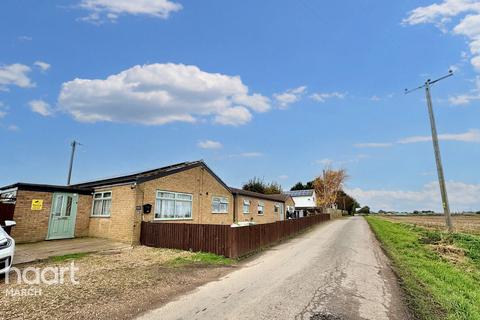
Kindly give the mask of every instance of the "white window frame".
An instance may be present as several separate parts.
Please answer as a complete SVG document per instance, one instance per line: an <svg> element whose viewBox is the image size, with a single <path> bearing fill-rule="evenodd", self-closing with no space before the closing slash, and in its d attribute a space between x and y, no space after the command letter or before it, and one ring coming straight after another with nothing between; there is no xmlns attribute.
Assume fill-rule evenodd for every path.
<svg viewBox="0 0 480 320"><path fill-rule="evenodd" d="M102 191L94 192L93 195L92 206L91 213L91 217L102 218L107 218L111 217L112 196L112 191L110 190L104 190L106 191ZM100 213L101 214L96 214L94 211L95 207L95 203L96 201L101 202L101 212L103 212L103 208L104 204L108 199L110 201L110 205L108 210L108 214L104 214ZM98 198L96 198L96 195L100 195L98 194L102 195ZM104 195L108 193L111 195L107 196Z"/></svg>
<svg viewBox="0 0 480 320"><path fill-rule="evenodd" d="M247 199L243 199L243 203L242 208L243 214L250 214L251 201ZM244 209L247 208L247 210Z"/></svg>
<svg viewBox="0 0 480 320"><path fill-rule="evenodd" d="M193 220L193 194L181 192L176 192L164 190L156 190L155 204L154 213L154 220ZM190 204L190 217L169 217L163 218L156 215L161 213L156 211L161 209L160 208L157 204L158 200L169 200L174 201L174 206L175 210L174 215L176 215L177 207L177 202L189 202ZM162 197L158 195L162 193L166 193L173 194L174 198ZM186 195L190 196L190 200L183 199L179 198L177 198L180 194L180 196L184 196Z"/></svg>
<svg viewBox="0 0 480 320"><path fill-rule="evenodd" d="M264 215L265 213L265 206L264 202L260 202L259 200L257 207L257 214L260 215ZM262 210L259 209L262 208Z"/></svg>
<svg viewBox="0 0 480 320"><path fill-rule="evenodd" d="M212 213L215 214L228 214L229 206L229 201L228 197L220 196L212 196L212 202L211 200L212 208ZM215 210L213 205L216 199L220 204L226 204L226 209L224 210Z"/></svg>

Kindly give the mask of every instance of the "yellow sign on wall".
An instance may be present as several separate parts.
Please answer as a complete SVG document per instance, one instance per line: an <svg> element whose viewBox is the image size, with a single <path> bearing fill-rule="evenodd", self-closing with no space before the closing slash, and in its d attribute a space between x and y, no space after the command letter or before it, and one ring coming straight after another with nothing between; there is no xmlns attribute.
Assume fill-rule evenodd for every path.
<svg viewBox="0 0 480 320"><path fill-rule="evenodd" d="M37 199L33 199L31 205L31 210L42 210L43 206L43 200Z"/></svg>

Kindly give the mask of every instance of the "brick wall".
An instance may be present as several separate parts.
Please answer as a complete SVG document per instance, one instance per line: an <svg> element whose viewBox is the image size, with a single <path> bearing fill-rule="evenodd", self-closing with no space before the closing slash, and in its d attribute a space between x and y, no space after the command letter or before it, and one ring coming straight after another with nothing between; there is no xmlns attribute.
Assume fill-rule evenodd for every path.
<svg viewBox="0 0 480 320"><path fill-rule="evenodd" d="M132 243L133 228L135 209L135 201L136 191L134 187L132 190L132 185L125 185L121 186L116 186L109 188L96 189L95 191L112 191L111 212L110 217L90 217L89 228L89 236L93 237L113 239L118 241Z"/></svg>
<svg viewBox="0 0 480 320"><path fill-rule="evenodd" d="M33 242L42 241L46 239L48 232L49 220L51 212L52 196L53 192L43 192L19 190L17 193L17 198L15 208L14 219L17 224L12 230L12 237L19 243ZM88 233L88 213L84 212L89 204L91 197L90 195L79 195L77 210L75 230L75 236L78 237L86 236ZM43 200L43 205L42 210L34 211L31 210L31 203L33 199L39 199Z"/></svg>
<svg viewBox="0 0 480 320"><path fill-rule="evenodd" d="M233 223L233 197L229 190L217 181L208 171L201 167L198 167L187 170L178 173L150 181L137 186L137 192L136 201L137 205L152 204L152 213L143 216L143 221L152 221L154 217L157 190L179 192L192 194L192 218L184 220L161 220L165 223L186 223L209 224L229 224ZM212 213L212 196L220 196L229 198L228 214L216 214ZM136 213L135 226L133 233L134 244L139 242L140 233L141 215Z"/></svg>
<svg viewBox="0 0 480 320"><path fill-rule="evenodd" d="M252 221L258 224L269 223L279 221L278 214L274 212L274 208L275 204L283 204L283 202L279 202L252 197L240 195L236 197L236 213L238 222L247 221ZM243 200L250 200L250 213L246 214L243 213ZM259 216L258 211L258 203L263 201L264 207L264 214ZM284 204L284 211L286 207Z"/></svg>

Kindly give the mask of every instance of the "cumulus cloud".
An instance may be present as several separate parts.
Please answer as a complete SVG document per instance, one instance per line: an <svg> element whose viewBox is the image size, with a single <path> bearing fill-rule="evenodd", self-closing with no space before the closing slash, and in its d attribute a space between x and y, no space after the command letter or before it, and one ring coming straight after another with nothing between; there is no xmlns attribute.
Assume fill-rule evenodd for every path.
<svg viewBox="0 0 480 320"><path fill-rule="evenodd" d="M222 148L222 144L219 142L211 140L206 140L202 141L199 141L197 144L198 147L204 149L218 149Z"/></svg>
<svg viewBox="0 0 480 320"><path fill-rule="evenodd" d="M35 85L28 76L28 73L32 70L29 66L17 63L13 64L0 66L0 90L7 91L9 86L17 86L22 88L26 88L35 86Z"/></svg>
<svg viewBox="0 0 480 320"><path fill-rule="evenodd" d="M134 15L139 16L141 15L156 18L167 19L171 14L179 11L183 8L181 4L170 0L111 0L82 0L79 5L82 8L90 12L86 17L81 18L81 20L94 23L101 23L105 21L115 22L121 15Z"/></svg>
<svg viewBox="0 0 480 320"><path fill-rule="evenodd" d="M334 98L343 99L346 95L345 93L335 92L332 92L328 93L314 93L310 95L310 98L315 101L319 102L323 102L322 103L329 99Z"/></svg>
<svg viewBox="0 0 480 320"><path fill-rule="evenodd" d="M50 105L46 102L42 100L33 100L29 102L29 105L32 111L39 114L43 116L51 116L53 113L53 111Z"/></svg>
<svg viewBox="0 0 480 320"><path fill-rule="evenodd" d="M45 62L41 61L38 61L34 62L34 65L38 67L42 71L47 71L51 66L51 65Z"/></svg>
<svg viewBox="0 0 480 320"><path fill-rule="evenodd" d="M352 196L363 205L368 205L374 210L391 210L402 211L425 210L434 210L438 212L443 212L438 182L433 181L423 186L420 190L410 191L412 190L379 190L377 189L367 190L360 188L345 189L345 191ZM479 210L480 206L480 184L469 184L461 182L449 181L447 187L451 209L455 211Z"/></svg>
<svg viewBox="0 0 480 320"><path fill-rule="evenodd" d="M439 140L448 141L455 141L471 143L480 143L480 130L476 129L470 129L463 133L453 133L439 134L438 137ZM430 136L412 136L397 140L396 142L376 143L377 142L369 143L359 143L354 145L355 147L362 148L377 148L390 147L396 144L407 144L424 142L428 142L432 140Z"/></svg>
<svg viewBox="0 0 480 320"><path fill-rule="evenodd" d="M58 104L62 110L73 116L77 121L86 122L93 122L104 121L138 123L149 125L160 125L176 121L185 122L193 122L207 118L212 118L215 123L227 125L241 125L250 121L252 117L251 111L265 111L269 108L268 99L259 94L249 94L249 89L241 80L239 76L232 76L216 73L210 73L200 70L197 66L167 63L163 64L138 65L103 79L76 79L63 83L58 100Z"/></svg>
<svg viewBox="0 0 480 320"><path fill-rule="evenodd" d="M281 109L286 109L289 105L297 102L300 101L303 96L306 92L306 86L300 86L300 87L289 89L281 93L275 93L273 96L276 101Z"/></svg>
<svg viewBox="0 0 480 320"><path fill-rule="evenodd" d="M414 25L428 23L433 23L443 31L449 31L448 25L453 24L452 33L458 35L463 36L468 39L470 52L472 56L470 62L476 71L480 73L480 2L472 0L445 0L442 2L423 7L419 7L413 10L409 13L408 17L403 20L403 23L407 25ZM454 104L468 104L470 101L478 99L480 95L465 94L449 99ZM452 22L453 18L458 18L458 21Z"/></svg>

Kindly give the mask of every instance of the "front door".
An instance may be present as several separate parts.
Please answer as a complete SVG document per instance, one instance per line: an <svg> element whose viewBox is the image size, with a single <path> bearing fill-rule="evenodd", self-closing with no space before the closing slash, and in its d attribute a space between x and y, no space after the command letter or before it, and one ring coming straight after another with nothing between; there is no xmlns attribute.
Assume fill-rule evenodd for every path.
<svg viewBox="0 0 480 320"><path fill-rule="evenodd" d="M52 199L52 208L49 222L49 226L47 240L58 239L73 238L74 236L75 224L77 208L78 196L77 194L65 193L54 193Z"/></svg>
<svg viewBox="0 0 480 320"><path fill-rule="evenodd" d="M281 221L285 219L285 214L284 205L283 203L279 205L279 220Z"/></svg>

